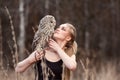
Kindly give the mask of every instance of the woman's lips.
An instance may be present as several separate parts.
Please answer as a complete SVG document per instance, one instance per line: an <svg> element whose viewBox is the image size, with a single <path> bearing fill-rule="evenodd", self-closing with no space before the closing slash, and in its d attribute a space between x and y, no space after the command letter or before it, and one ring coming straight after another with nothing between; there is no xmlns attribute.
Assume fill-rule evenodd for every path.
<svg viewBox="0 0 120 80"><path fill-rule="evenodd" d="M58 33L58 31L54 31L54 33Z"/></svg>

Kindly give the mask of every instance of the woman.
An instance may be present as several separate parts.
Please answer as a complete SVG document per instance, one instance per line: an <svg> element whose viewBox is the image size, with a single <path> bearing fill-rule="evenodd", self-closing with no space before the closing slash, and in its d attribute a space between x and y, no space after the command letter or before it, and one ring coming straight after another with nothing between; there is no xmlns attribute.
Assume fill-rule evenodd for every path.
<svg viewBox="0 0 120 80"><path fill-rule="evenodd" d="M46 80L42 78L44 77L43 76L42 72L42 67L40 63L43 55L45 59L44 59L46 63L48 76L47 75L48 80L70 80L70 71L75 70L77 65L76 60L75 54L77 51L77 45L75 41L76 34L76 30L73 25L72 25L69 23L64 23L66 24L62 24L54 31L53 38L54 39L50 39L48 42L49 48L48 47L45 51L45 55L43 52L44 51L38 52L39 51L34 51L31 55L22 61L18 63L15 70L17 71L15 72L22 72L24 71L30 66L37 61L38 80ZM35 56L36 54L36 58Z"/></svg>

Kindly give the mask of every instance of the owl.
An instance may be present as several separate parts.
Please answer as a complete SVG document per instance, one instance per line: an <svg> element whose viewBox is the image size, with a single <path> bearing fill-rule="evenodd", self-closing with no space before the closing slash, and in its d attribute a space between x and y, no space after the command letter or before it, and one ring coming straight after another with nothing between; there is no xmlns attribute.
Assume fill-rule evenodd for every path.
<svg viewBox="0 0 120 80"><path fill-rule="evenodd" d="M40 51L44 49L46 46L47 48L47 41L48 41L51 36L52 38L52 35L54 31L55 25L56 27L56 22L55 18L51 15L47 15L41 19L39 24L38 29L35 34L34 37L32 45L32 50L36 50Z"/></svg>
<svg viewBox="0 0 120 80"><path fill-rule="evenodd" d="M35 34L34 37L32 45L33 50L41 51L45 51L43 50L48 46L47 43L49 39L50 38L51 38L54 31L55 25L56 27L56 22L55 18L51 15L47 15L41 19L39 24L38 29ZM44 59L44 55L41 61L41 64L42 68L43 72L42 70L44 80L48 80L46 76L48 76L47 72L46 68L47 69L46 63ZM35 66L36 68L37 63ZM37 71L37 68L36 69Z"/></svg>

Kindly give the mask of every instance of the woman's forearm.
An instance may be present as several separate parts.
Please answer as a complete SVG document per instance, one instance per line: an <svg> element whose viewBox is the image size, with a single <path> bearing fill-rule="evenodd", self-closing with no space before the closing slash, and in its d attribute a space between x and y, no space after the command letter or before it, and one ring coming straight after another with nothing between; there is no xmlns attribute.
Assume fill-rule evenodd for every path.
<svg viewBox="0 0 120 80"><path fill-rule="evenodd" d="M23 72L30 66L38 60L40 60L44 54L42 53L44 52L41 52L35 51L31 53L27 58L22 61L18 63L15 69L16 72Z"/></svg>
<svg viewBox="0 0 120 80"><path fill-rule="evenodd" d="M75 57L75 55L72 55L70 58L62 49L58 49L57 52L63 61L66 66L67 67L71 70L75 70L77 65Z"/></svg>
<svg viewBox="0 0 120 80"><path fill-rule="evenodd" d="M17 65L15 69L16 72L24 72L28 67L32 65L32 64L29 60L29 58L27 58L25 59L17 64Z"/></svg>

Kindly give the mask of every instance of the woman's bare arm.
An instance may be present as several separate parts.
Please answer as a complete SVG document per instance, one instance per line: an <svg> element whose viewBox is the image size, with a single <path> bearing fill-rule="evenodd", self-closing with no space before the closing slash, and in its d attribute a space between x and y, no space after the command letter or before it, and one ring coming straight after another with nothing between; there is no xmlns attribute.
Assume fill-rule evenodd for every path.
<svg viewBox="0 0 120 80"><path fill-rule="evenodd" d="M66 66L67 67L71 70L75 70L77 65L76 60L76 59L75 55L72 55L71 57L66 54L60 47L57 51L57 53L58 53L60 57L63 61Z"/></svg>
<svg viewBox="0 0 120 80"><path fill-rule="evenodd" d="M49 46L57 52L57 53L63 61L66 67L70 69L71 70L75 70L77 65L76 59L75 55L72 55L71 57L67 55L63 49L53 40L50 40L49 42Z"/></svg>
<svg viewBox="0 0 120 80"><path fill-rule="evenodd" d="M40 54L38 51L34 51L34 52L30 54L27 58L22 61L18 63L15 69L16 72L23 72L34 63L38 60L40 60L43 55L42 51Z"/></svg>

